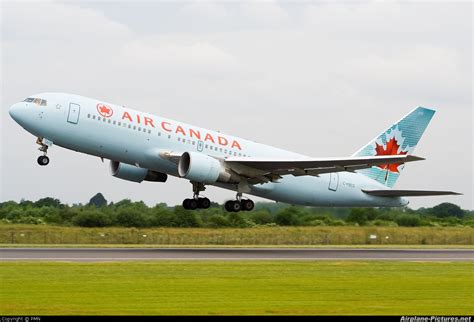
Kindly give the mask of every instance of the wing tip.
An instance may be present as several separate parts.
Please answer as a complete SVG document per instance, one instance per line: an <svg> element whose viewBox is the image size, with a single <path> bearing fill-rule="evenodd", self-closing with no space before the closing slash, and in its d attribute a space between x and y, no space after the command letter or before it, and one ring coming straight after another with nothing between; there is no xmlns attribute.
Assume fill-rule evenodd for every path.
<svg viewBox="0 0 474 322"><path fill-rule="evenodd" d="M418 156L412 155L408 155L407 154L406 159L407 162L418 161L426 160L426 158Z"/></svg>

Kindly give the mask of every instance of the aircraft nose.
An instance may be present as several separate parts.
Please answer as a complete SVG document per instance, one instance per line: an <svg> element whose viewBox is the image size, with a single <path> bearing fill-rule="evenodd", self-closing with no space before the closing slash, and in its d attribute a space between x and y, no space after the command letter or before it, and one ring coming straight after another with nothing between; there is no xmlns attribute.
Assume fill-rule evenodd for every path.
<svg viewBox="0 0 474 322"><path fill-rule="evenodd" d="M17 122L19 122L21 118L22 110L24 110L24 107L19 103L15 103L10 107L9 112L10 116Z"/></svg>

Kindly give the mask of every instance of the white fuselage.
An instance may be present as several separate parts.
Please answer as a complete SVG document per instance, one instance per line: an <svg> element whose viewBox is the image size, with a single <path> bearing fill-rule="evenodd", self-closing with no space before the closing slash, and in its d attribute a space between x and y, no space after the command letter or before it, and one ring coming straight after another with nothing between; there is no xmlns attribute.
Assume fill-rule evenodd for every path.
<svg viewBox="0 0 474 322"><path fill-rule="evenodd" d="M80 96L61 93L42 93L34 96L47 100L46 106L25 102L15 103L10 110L10 114L24 128L35 136L46 139L61 147L163 173L178 177L177 164L163 157L159 153L170 152L177 154L188 152L196 152L223 159L230 157L288 158L305 159L307 156L291 152L221 133L112 104ZM313 176L300 176L286 175L277 182L252 185L249 194L287 203L311 206L383 206L390 207L407 205L407 200L400 198L393 198L370 196L360 189L388 189L385 186L359 173L341 172ZM216 183L213 185L237 191L237 185L233 184Z"/></svg>

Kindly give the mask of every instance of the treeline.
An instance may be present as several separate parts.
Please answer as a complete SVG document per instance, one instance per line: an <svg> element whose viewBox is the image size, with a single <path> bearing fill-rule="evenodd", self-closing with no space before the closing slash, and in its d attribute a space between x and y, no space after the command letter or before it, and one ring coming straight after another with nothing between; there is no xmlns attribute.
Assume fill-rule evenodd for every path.
<svg viewBox="0 0 474 322"><path fill-rule="evenodd" d="M30 201L22 201L18 203L14 201L0 203L0 224L49 224L66 226L99 227L113 226L120 227L206 227L210 228L231 227L280 226L400 226L408 227L427 226L463 226L474 227L474 212L462 209L457 205L449 203L443 203L431 208L422 208L415 210L408 208L312 208L273 203L257 203L254 211L250 212L228 213L219 204L213 204L209 209L193 211L186 210L180 206L170 207L163 203L158 204L153 207L149 207L142 201L136 202L126 199L116 203L108 203L100 193L93 197L88 205L67 205L54 198L44 198L34 202Z"/></svg>

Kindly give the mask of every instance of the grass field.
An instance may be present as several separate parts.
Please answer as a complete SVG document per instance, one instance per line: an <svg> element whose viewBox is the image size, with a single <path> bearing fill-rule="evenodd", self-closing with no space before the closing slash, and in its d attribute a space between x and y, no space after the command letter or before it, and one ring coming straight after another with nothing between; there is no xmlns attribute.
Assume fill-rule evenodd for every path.
<svg viewBox="0 0 474 322"><path fill-rule="evenodd" d="M102 244L173 245L335 245L474 245L474 227L418 227L414 228L400 227L357 227L353 226L337 227L278 227L228 228L213 229L205 228L161 228L145 229L109 227L105 228L90 228L68 227L41 225L0 225L0 244ZM376 239L371 239L370 235L375 235Z"/></svg>
<svg viewBox="0 0 474 322"><path fill-rule="evenodd" d="M288 314L341 314L448 315L474 315L473 295L474 289L474 263L358 262L290 262L269 261L261 262L235 261L187 262L162 261L156 262L77 263L25 262L0 262L0 314L19 315L80 314Z"/></svg>

